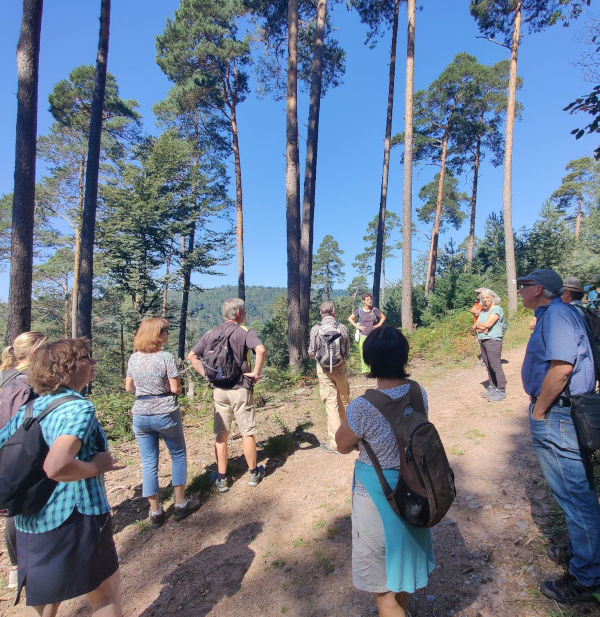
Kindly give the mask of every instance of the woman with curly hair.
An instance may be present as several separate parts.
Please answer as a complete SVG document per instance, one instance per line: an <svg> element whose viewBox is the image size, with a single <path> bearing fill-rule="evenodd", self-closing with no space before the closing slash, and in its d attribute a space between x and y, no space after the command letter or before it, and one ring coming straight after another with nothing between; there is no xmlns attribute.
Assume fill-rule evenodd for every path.
<svg viewBox="0 0 600 617"><path fill-rule="evenodd" d="M186 447L180 411L176 397L183 389L173 355L163 350L168 337L168 322L161 318L147 318L142 321L134 337L134 354L129 358L125 387L126 391L135 394L135 402L132 409L134 431L141 455L143 483L142 494L149 502L149 518L153 528L160 527L166 519L159 498L158 468L159 452L159 437L164 440L172 459L172 480L175 502L173 517L178 522L199 508L198 499L186 499L185 488L187 469Z"/></svg>
<svg viewBox="0 0 600 617"><path fill-rule="evenodd" d="M64 397L66 401L50 412L40 424L43 436L49 447L43 470L57 484L47 503L34 515L16 515L18 558L18 602L23 584L27 590L27 603L42 617L54 617L62 601L86 594L94 616L121 617L119 565L113 538L110 510L104 486L103 473L122 468L108 450L107 439L96 418L94 405L79 393L94 377L95 360L91 357L91 345L86 339L63 339L41 345L32 357L27 379L39 396L32 403L34 416L38 416L52 403ZM26 410L23 406L0 432L0 448L23 422Z"/></svg>

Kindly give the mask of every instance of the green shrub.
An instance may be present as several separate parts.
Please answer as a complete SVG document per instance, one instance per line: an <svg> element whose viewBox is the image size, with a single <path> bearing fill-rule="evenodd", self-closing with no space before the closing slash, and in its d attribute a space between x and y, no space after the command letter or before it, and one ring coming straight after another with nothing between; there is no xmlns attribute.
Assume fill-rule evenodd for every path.
<svg viewBox="0 0 600 617"><path fill-rule="evenodd" d="M132 395L124 393L106 393L104 394L92 394L91 399L95 406L98 420L109 438L114 441L129 440L133 439L133 435L131 409L133 405L134 399Z"/></svg>

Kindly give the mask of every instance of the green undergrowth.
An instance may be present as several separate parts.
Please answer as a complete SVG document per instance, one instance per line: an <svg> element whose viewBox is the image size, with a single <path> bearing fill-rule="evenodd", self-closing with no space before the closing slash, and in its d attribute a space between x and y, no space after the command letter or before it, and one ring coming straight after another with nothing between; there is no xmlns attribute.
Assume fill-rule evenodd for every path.
<svg viewBox="0 0 600 617"><path fill-rule="evenodd" d="M475 361L479 353L479 346L476 338L472 332L473 318L466 309L449 314L430 326L417 328L414 332L407 335L410 346L410 353L409 362L422 366L434 368L437 372L440 367L455 367ZM508 322L508 327L504 339L504 349L511 349L525 344L531 333L529 327L532 317L531 311L520 308L515 317Z"/></svg>

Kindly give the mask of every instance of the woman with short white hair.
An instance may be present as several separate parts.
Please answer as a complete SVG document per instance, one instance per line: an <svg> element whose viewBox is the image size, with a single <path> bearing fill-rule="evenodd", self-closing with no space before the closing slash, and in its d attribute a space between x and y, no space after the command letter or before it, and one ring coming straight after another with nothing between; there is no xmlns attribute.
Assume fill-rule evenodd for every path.
<svg viewBox="0 0 600 617"><path fill-rule="evenodd" d="M492 402L498 402L506 399L506 379L501 362L502 345L507 322L503 310L499 305L500 298L493 290L485 288L480 295L484 308L473 327L479 341L481 350L481 357L488 374L488 386L482 396Z"/></svg>

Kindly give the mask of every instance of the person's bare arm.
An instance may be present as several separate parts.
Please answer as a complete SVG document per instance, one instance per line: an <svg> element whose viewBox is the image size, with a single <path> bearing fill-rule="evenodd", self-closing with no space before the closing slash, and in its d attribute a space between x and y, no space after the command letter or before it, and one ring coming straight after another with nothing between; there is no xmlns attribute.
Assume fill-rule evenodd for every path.
<svg viewBox="0 0 600 617"><path fill-rule="evenodd" d="M79 438L69 435L61 435L53 443L44 462L43 468L49 478L58 482L76 481L97 476L112 470L123 469L124 465L117 465L117 459L109 452L98 452L88 463L74 458L80 450L82 442Z"/></svg>
<svg viewBox="0 0 600 617"><path fill-rule="evenodd" d="M378 323L373 326L373 328L378 328L382 326L386 320L386 316L381 311L380 313Z"/></svg>
<svg viewBox="0 0 600 617"><path fill-rule="evenodd" d="M126 392L135 394L136 390L134 381L131 377L126 377L125 380L125 388Z"/></svg>
<svg viewBox="0 0 600 617"><path fill-rule="evenodd" d="M346 419L344 420L338 429L335 436L338 451L342 454L346 454L358 449L358 438L351 429Z"/></svg>
<svg viewBox="0 0 600 617"><path fill-rule="evenodd" d="M177 377L168 379L169 383L170 390L173 394L177 395L181 393L182 389L182 384L181 379L178 375Z"/></svg>
<svg viewBox="0 0 600 617"><path fill-rule="evenodd" d="M472 328L477 332L486 332L498 321L499 317L498 313L493 313L483 322L476 322Z"/></svg>
<svg viewBox="0 0 600 617"><path fill-rule="evenodd" d="M532 416L534 420L543 420L546 413L558 396L562 393L568 382L574 366L567 362L556 360L550 361L550 367L543 381L540 393L532 411Z"/></svg>
<svg viewBox="0 0 600 617"><path fill-rule="evenodd" d="M356 322L355 319L354 313L352 313L348 318L348 322L353 326L359 330L360 332L364 332L365 327Z"/></svg>
<svg viewBox="0 0 600 617"><path fill-rule="evenodd" d="M197 354L192 351L190 351L187 357L189 362L192 366L201 376L201 377L205 378L205 374L201 359Z"/></svg>
<svg viewBox="0 0 600 617"><path fill-rule="evenodd" d="M256 383L260 377L265 360L266 356L266 350L263 344L256 346L255 351L256 356L253 371L248 373L244 373L244 376L251 378Z"/></svg>

